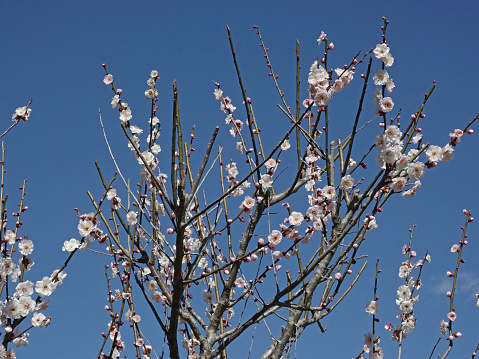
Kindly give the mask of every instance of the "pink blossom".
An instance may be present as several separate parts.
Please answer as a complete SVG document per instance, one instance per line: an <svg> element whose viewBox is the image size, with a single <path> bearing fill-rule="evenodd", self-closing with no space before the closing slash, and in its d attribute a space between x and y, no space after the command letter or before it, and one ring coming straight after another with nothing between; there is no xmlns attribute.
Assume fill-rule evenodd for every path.
<svg viewBox="0 0 479 359"><path fill-rule="evenodd" d="M112 83L113 81L113 75L109 74L108 74L104 77L103 82L107 85L108 85Z"/></svg>
<svg viewBox="0 0 479 359"><path fill-rule="evenodd" d="M450 321L455 321L456 317L457 319L457 314L454 312L452 311L448 313L447 316Z"/></svg>
<svg viewBox="0 0 479 359"><path fill-rule="evenodd" d="M451 253L455 253L458 252L458 251L460 247L458 244L454 244L451 248L450 251Z"/></svg>

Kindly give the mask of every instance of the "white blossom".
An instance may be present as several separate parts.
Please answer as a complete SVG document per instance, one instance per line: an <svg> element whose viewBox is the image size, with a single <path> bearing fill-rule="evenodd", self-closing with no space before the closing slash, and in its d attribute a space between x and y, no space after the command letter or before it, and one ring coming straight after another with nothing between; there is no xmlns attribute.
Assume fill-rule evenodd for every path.
<svg viewBox="0 0 479 359"><path fill-rule="evenodd" d="M374 54L377 59L381 59L385 57L389 52L390 50L386 43L380 43L382 44L377 44L376 47L373 52L374 52Z"/></svg>
<svg viewBox="0 0 479 359"><path fill-rule="evenodd" d="M371 301L366 304L366 309L365 307L366 312L370 315L375 315L377 312L379 308L379 303L376 301Z"/></svg>
<svg viewBox="0 0 479 359"><path fill-rule="evenodd" d="M389 76L386 70L379 69L373 77L374 84L378 86L386 85L387 81L389 80Z"/></svg>

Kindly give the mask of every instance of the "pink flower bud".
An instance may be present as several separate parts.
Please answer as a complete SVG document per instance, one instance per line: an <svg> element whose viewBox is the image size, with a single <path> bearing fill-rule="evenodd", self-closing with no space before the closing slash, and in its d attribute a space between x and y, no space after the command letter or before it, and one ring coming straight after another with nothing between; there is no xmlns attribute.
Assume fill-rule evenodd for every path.
<svg viewBox="0 0 479 359"><path fill-rule="evenodd" d="M342 277L341 273L337 272L334 277L335 277L336 280L340 280Z"/></svg>
<svg viewBox="0 0 479 359"><path fill-rule="evenodd" d="M260 238L257 243L259 247L260 246L264 244L264 239L262 238Z"/></svg>
<svg viewBox="0 0 479 359"><path fill-rule="evenodd" d="M452 296L452 293L449 291L447 291L446 294L449 298L450 297Z"/></svg>
<svg viewBox="0 0 479 359"><path fill-rule="evenodd" d="M416 120L416 114L412 114L411 116L411 120Z"/></svg>
<svg viewBox="0 0 479 359"><path fill-rule="evenodd" d="M354 249L357 249L358 248L358 244L356 243L354 243L353 246Z"/></svg>
<svg viewBox="0 0 479 359"><path fill-rule="evenodd" d="M466 129L466 133L471 134L473 134L474 131L472 129L468 129L467 131Z"/></svg>
<svg viewBox="0 0 479 359"><path fill-rule="evenodd" d="M176 231L172 228L168 228L167 230L167 234L172 234Z"/></svg>
<svg viewBox="0 0 479 359"><path fill-rule="evenodd" d="M456 338L460 338L462 335L462 333L461 332L458 332L454 333L454 335Z"/></svg>
<svg viewBox="0 0 479 359"><path fill-rule="evenodd" d="M447 271L446 275L449 277L454 277L454 274L449 271Z"/></svg>

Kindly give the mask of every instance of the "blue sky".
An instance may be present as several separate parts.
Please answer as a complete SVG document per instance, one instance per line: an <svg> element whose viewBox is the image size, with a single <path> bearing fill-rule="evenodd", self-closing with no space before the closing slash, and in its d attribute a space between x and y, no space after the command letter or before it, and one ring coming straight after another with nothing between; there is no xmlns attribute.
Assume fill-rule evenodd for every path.
<svg viewBox="0 0 479 359"><path fill-rule="evenodd" d="M454 5L449 1L422 2L346 1L328 2L282 1L176 1L87 1L78 2L2 1L0 5L1 54L0 59L0 93L1 129L9 127L12 112L33 98L31 120L20 124L4 138L6 149L6 187L10 197L7 207L11 213L19 197L18 188L24 178L28 178L26 203L29 207L23 218L22 232L35 242L33 281L39 280L62 264L66 256L61 250L64 241L78 236L75 206L83 213L92 211L86 190L98 197L103 191L93 162L98 161L108 179L114 173L98 120L99 107L115 154L130 176L135 176L137 168L120 130L117 112L111 109L111 90L102 83L104 72L100 64L106 63L132 109L135 123L142 126L148 118L149 105L143 95L151 69L159 70L160 113L165 123L171 118L172 80L178 81L182 120L186 129L196 124L196 146L202 150L214 126L221 125L220 141L227 144L230 139L213 94L213 81L218 81L240 110L241 97L228 44L226 25L230 27L248 95L254 100L257 117L262 119L262 130L274 137L284 119L276 107L279 100L268 73L253 25L259 25L281 86L290 104L294 103L295 40L300 41L304 84L309 66L321 52L315 42L322 30L336 46L329 59L331 66L342 67L360 50L367 50L381 41L381 17L386 16L390 22L387 38L396 61L390 72L396 84L392 97L405 118L415 111L435 79L437 87L425 110L426 116L421 127L430 144L445 145L450 131L465 126L479 111L477 86L479 75L477 69L479 24L476 19L479 5L473 0ZM415 238L418 254L428 249L434 260L425 270L417 312L418 326L404 344L404 357L427 356L439 335L438 325L448 311L448 301L444 294L445 272L454 268L455 257L448 252L451 245L459 240L464 219L462 208L478 212L477 174L478 128L476 123L474 136L466 136L457 148L455 159L429 171L417 196L412 199L394 199L378 218L379 228L369 237L363 251L370 254L368 268L347 302L324 323L329 329L322 335L313 327L298 341L298 357L331 357L350 358L358 354L362 346L362 334L371 330L371 322L363 308L372 295L374 261L380 255L380 328L396 315L396 287L402 284L397 276L401 247L409 238L408 230L414 218L419 226ZM67 269L68 278L51 298L52 326L32 331L29 347L18 350L19 357L53 358L57 357L82 358L96 356L109 317L103 309L106 296L104 265L110 263L102 255L86 252L77 254ZM454 327L465 335L456 341L452 357L464 357L472 352L479 340L475 326L479 318L473 294L479 292L479 268L474 259L479 250L477 224L473 223L459 283L458 318ZM359 94L356 87L334 99L333 116L338 137L353 115ZM381 334L386 357L396 356L397 348L384 330ZM364 111L364 119L371 119L374 106L369 102ZM251 332L238 347L250 345ZM164 149L169 147L168 131L164 132ZM379 129L374 128L370 139L364 138L367 145ZM366 70L357 68L355 80Z"/></svg>

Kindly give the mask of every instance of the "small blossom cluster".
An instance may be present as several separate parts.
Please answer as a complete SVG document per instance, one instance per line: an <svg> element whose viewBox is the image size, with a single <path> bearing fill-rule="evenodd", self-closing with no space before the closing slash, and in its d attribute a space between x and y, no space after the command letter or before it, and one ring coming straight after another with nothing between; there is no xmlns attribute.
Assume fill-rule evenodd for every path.
<svg viewBox="0 0 479 359"><path fill-rule="evenodd" d="M146 140L148 146L148 150L141 152L140 147L140 140L138 136L144 132L140 127L132 125L129 122L132 118L131 108L121 100L122 89L116 89L111 104L113 108L119 108L121 122L126 124L130 129L131 133L131 141L128 142L128 146L132 151L137 159L139 164L143 166L140 170L143 179L149 184L150 190L154 188L150 172L146 167L147 165L152 171L157 168L158 160L156 157L161 151L161 146L156 143L160 135L160 121L154 114L149 120L150 132ZM156 82L160 77L157 70L152 70L150 74L150 78L146 81L149 88L144 94L147 99L156 99L158 94L156 87ZM107 74L104 79L104 83L108 85L113 83L113 75ZM160 173L156 180L161 181L167 176Z"/></svg>
<svg viewBox="0 0 479 359"><path fill-rule="evenodd" d="M237 162L230 162L230 163L226 165L226 170L228 174L226 177L227 181L230 182L230 186L227 188L229 189L234 186L238 184L236 177L239 173L236 163ZM249 188L251 184L249 181L244 181L241 185L236 188L231 194L232 196L237 197L241 196L243 195L245 190Z"/></svg>
<svg viewBox="0 0 479 359"><path fill-rule="evenodd" d="M312 224L315 231L320 231L328 224L331 217L331 213L336 206L336 196L337 196L335 187L327 185L320 189L316 188L311 195L308 195L308 201L310 205L306 213L306 215Z"/></svg>
<svg viewBox="0 0 479 359"><path fill-rule="evenodd" d="M225 124L231 124L232 126L229 132L232 137L236 137L243 128L245 124L241 120L235 119L233 113L237 109L233 105L231 99L228 97L223 96L223 92L220 88L220 83L215 83L217 87L214 92L215 99L221 102L220 108L224 113L228 113L225 119ZM238 152L242 152L244 148L244 143L240 142L236 145Z"/></svg>
<svg viewBox="0 0 479 359"><path fill-rule="evenodd" d="M78 216L80 219L77 227L79 234L82 238L80 245L76 240L73 239L64 243L64 251L74 251L77 247L83 250L87 248L94 240L99 240L103 243L106 239L106 235L104 235L102 230L98 227L100 223L98 217L93 213L89 213Z"/></svg>
<svg viewBox="0 0 479 359"><path fill-rule="evenodd" d="M273 186L273 180L272 176L273 176L275 172L279 162L278 162L274 159L271 158L265 162L266 172L266 173L262 175L260 181L259 179L259 183L262 187L263 191L266 191ZM288 144L289 146L289 141Z"/></svg>
<svg viewBox="0 0 479 359"><path fill-rule="evenodd" d="M374 116L382 116L386 113L392 111L394 104L391 97L383 97L383 91L385 87L390 94L395 86L393 81L388 72L384 68L385 67L390 67L394 63L394 59L391 54L389 46L385 43L380 43L382 44L377 44L374 50L374 54L377 59L381 59L383 62L383 69L379 69L373 77L374 84L381 87L376 90L373 97L373 101L377 106L374 112Z"/></svg>
<svg viewBox="0 0 479 359"><path fill-rule="evenodd" d="M42 312L48 308L49 302L48 298L64 280L67 274L63 271L56 270L49 276L44 276L41 280L33 282L25 278L35 264L31 257L34 250L34 244L32 240L20 237L18 232L22 224L19 216L29 208L21 205L20 210L12 215L17 218L15 229L6 229L8 222L8 218L3 218L2 223L4 234L0 250L4 254L0 259L0 284L9 294L4 300L0 300L0 321L5 333L9 337L7 342L11 342L17 347L28 345L29 329L35 327L39 328L49 325L51 318L47 318ZM12 349L8 350L0 343L0 358L15 358L17 353ZM20 329L20 325L31 313L31 327L25 330ZM13 257L14 253L20 253L20 257L17 262ZM31 298L36 293L36 299ZM12 285L14 290L10 289Z"/></svg>
<svg viewBox="0 0 479 359"><path fill-rule="evenodd" d="M160 77L157 70L152 70L150 74L150 78L147 80L148 90L145 91L145 95L146 99L153 99L153 98L158 96L158 92L155 86L156 86L156 82Z"/></svg>
<svg viewBox="0 0 479 359"><path fill-rule="evenodd" d="M448 144L442 148L434 145L429 146L426 152L427 163L424 163L417 160L418 156L425 149L410 149L407 154L403 154L404 146L402 139L403 134L396 125L388 125L384 131L375 137L375 146L379 151L376 157L376 161L379 166L384 169L389 168L395 168L391 174L388 186L393 192L402 192L402 197L410 197L416 194L417 190L421 187L420 179L424 176L426 167L435 167L439 161L447 161L453 158L454 149ZM407 185L413 186L406 190Z"/></svg>
<svg viewBox="0 0 479 359"><path fill-rule="evenodd" d="M335 72L338 77L334 82L330 84L331 75L316 59L311 66L308 78L308 82L310 86L309 90L311 95L314 100L314 106L323 107L327 105L331 99L334 93L340 92L342 90L353 80L354 71L350 70L337 68Z"/></svg>
<svg viewBox="0 0 479 359"><path fill-rule="evenodd" d="M370 332L364 334L364 345L363 350L364 352L369 354L369 359L383 359L384 357L383 350L378 346L380 342L380 339ZM364 358L362 355L359 357Z"/></svg>
<svg viewBox="0 0 479 359"><path fill-rule="evenodd" d="M283 220L285 224L281 224L281 231L273 230L268 237L269 242L274 246L278 245L281 241L282 237L298 242L300 239L303 244L309 243L312 239L314 233L318 231L322 231L327 224L328 224L331 217L331 211L335 208L336 204L335 198L336 192L334 187L325 185L322 189L314 190L313 194L308 196L310 206L307 210L305 216L301 212L295 211L291 212L289 216ZM301 234L297 227L300 226L305 218L310 224L305 230L304 235ZM284 204L288 207L290 205Z"/></svg>
<svg viewBox="0 0 479 359"><path fill-rule="evenodd" d="M12 121L18 122L19 120L28 121L28 119L31 113L31 109L28 108L28 106L24 106L16 109L14 114L12 116Z"/></svg>
<svg viewBox="0 0 479 359"><path fill-rule="evenodd" d="M391 323L387 323L385 327L388 331L392 331L392 339L396 341L400 342L407 337L408 333L412 332L415 327L417 320L414 316L413 305L419 301L419 295L413 296L414 290L418 290L422 286L422 282L420 279L420 271L416 280L413 279L410 275L415 268L421 268L426 263L430 263L431 259L429 254L415 263L413 263L411 259L416 257L416 252L412 250L410 246L404 245L402 251L402 252L408 259L402 263L399 269L399 277L405 280L405 284L400 286L397 290L397 295L396 304L400 312L397 316L400 320L401 324L394 327Z"/></svg>

